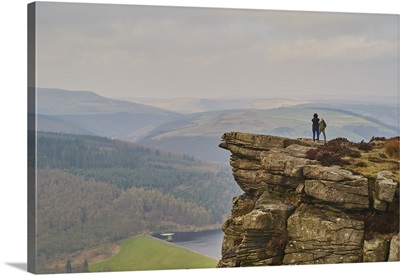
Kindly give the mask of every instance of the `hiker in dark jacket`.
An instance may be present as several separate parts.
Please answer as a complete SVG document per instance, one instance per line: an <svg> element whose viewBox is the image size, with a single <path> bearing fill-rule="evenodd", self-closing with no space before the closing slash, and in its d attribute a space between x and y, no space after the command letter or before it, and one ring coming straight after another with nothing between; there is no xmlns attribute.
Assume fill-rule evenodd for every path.
<svg viewBox="0 0 400 275"><path fill-rule="evenodd" d="M317 140L318 142L319 140L319 123L320 119L318 118L318 114L316 113L314 113L313 117L311 121L312 121L312 127L313 137L313 141Z"/></svg>
<svg viewBox="0 0 400 275"><path fill-rule="evenodd" d="M322 133L324 138L324 142L326 142L326 136L325 129L327 125L323 118L322 117L319 123L319 131L320 135Z"/></svg>

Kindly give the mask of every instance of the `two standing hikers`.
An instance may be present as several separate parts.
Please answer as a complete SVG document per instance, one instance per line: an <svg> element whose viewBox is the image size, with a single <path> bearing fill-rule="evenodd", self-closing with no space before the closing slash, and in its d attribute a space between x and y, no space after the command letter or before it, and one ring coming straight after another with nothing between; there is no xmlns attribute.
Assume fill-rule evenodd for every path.
<svg viewBox="0 0 400 275"><path fill-rule="evenodd" d="M323 118L319 119L317 113L314 113L312 120L311 119L312 123L313 141L317 140L318 142L320 133L322 133L324 137L324 142L326 142L326 136L325 129L327 125Z"/></svg>

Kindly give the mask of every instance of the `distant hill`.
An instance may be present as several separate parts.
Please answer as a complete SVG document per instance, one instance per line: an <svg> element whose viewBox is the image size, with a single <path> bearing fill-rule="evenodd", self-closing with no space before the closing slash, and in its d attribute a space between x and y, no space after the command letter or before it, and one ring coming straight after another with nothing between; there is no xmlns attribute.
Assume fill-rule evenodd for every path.
<svg viewBox="0 0 400 275"><path fill-rule="evenodd" d="M103 97L93 92L87 91L72 91L59 89L39 88L37 90L37 113L49 115L94 114L120 113L121 112L147 114L177 115L177 113L159 108L144 105L130 102Z"/></svg>
<svg viewBox="0 0 400 275"><path fill-rule="evenodd" d="M182 117L179 113L139 104L102 97L92 92L78 91L70 91L58 89L50 89L38 88L36 97L37 105L37 130L42 131L61 132L79 134L90 134L134 141L161 124Z"/></svg>
<svg viewBox="0 0 400 275"><path fill-rule="evenodd" d="M304 106L288 107L260 110L228 110L185 115L185 121L180 128L170 128L165 125L161 125L150 132L146 137L142 138L138 142L151 146L182 152L196 156L221 161L229 159L227 155L215 149L220 141L221 133L234 131L247 132L255 132L261 134L278 135L293 138L311 138L311 116L315 112L325 119L328 125L326 131L328 140L340 137L344 137L352 141L370 140L372 136L379 137L392 137L398 135L398 127L394 125L396 118L395 113L399 111L394 107L388 107L380 112L381 117L364 115L354 112L361 109L352 108L353 111L329 107ZM363 106L366 110L369 106ZM369 112L374 115L374 111Z"/></svg>
<svg viewBox="0 0 400 275"><path fill-rule="evenodd" d="M296 106L296 105L309 103L311 101L304 101L281 98L195 98L191 97L181 98L133 98L127 97L122 99L131 102L139 103L174 111L185 114L224 110L243 109L268 109L282 107Z"/></svg>
<svg viewBox="0 0 400 275"><path fill-rule="evenodd" d="M292 138L300 137L307 138L311 136L311 116L315 111L329 123L326 131L328 139L343 137L356 142L369 139L373 136L392 137L398 135L399 129L398 120L399 112L397 102L387 102L349 101L345 99L327 100L321 101L257 98L197 99L190 98L172 99L136 99L144 103L172 109L168 110L152 106L102 97L92 92L77 92L55 89L38 89L38 113L37 122L38 130L45 131L95 135L135 142L204 159L227 163L230 155L217 148L221 135L225 132L236 131L285 136ZM177 113L177 109L185 114Z"/></svg>

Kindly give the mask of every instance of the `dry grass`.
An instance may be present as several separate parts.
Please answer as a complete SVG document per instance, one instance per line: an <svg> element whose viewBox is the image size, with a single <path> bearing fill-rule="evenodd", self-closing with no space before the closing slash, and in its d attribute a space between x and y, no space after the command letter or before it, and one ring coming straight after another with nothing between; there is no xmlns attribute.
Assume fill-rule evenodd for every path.
<svg viewBox="0 0 400 275"><path fill-rule="evenodd" d="M400 154L399 156L400 148L400 142L399 137L394 137L396 138L392 138L385 141L384 148L387 155L392 158L400 159Z"/></svg>

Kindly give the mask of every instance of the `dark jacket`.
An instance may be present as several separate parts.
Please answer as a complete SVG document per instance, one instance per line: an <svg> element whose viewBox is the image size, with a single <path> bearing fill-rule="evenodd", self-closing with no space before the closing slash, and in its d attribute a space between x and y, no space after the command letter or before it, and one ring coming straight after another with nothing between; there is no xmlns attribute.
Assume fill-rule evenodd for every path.
<svg viewBox="0 0 400 275"><path fill-rule="evenodd" d="M312 122L312 128L315 129L319 129L319 123L320 119L316 117L315 117L311 120Z"/></svg>

